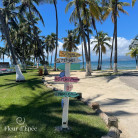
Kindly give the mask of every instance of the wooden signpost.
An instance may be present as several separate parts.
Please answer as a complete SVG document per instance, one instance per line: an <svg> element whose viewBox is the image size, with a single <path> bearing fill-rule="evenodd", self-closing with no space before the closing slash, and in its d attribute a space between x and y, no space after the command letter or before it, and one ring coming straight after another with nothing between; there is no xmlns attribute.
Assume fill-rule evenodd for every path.
<svg viewBox="0 0 138 138"><path fill-rule="evenodd" d="M63 51L59 51L59 56L62 57L68 57L69 58L74 57L78 57L83 56L81 54L74 52Z"/></svg>
<svg viewBox="0 0 138 138"><path fill-rule="evenodd" d="M67 57L64 59L60 59L62 58L57 59L57 62L60 63L66 63L65 66L65 75L64 72L59 74L61 75L59 77L57 76L55 77L55 81L58 82L65 82L64 85L64 91L59 91L55 92L55 95L58 96L63 97L62 102L61 101L63 110L62 115L62 128L61 126L60 130L67 129L67 130L69 129L68 124L68 115L69 101L69 97L76 97L80 95L75 92L69 92L72 90L73 86L73 85L69 83L72 82L70 83L78 82L79 80L79 78L75 77L70 77L70 63L79 62L81 61L76 58L77 57L80 57L81 55L81 54L74 52L60 51L59 54L60 57ZM75 57L75 58L71 58L74 57Z"/></svg>
<svg viewBox="0 0 138 138"><path fill-rule="evenodd" d="M70 91L69 92L73 89L73 86L74 85L70 84L66 87L66 91Z"/></svg>
<svg viewBox="0 0 138 138"><path fill-rule="evenodd" d="M56 61L56 63L77 63L81 61L77 58L57 58Z"/></svg>

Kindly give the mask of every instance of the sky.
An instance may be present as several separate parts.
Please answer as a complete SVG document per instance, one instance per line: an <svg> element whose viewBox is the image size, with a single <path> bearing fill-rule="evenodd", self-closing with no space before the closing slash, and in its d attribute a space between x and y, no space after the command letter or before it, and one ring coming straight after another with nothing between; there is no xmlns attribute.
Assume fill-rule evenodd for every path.
<svg viewBox="0 0 138 138"><path fill-rule="evenodd" d="M129 50L128 48L132 40L138 33L138 0L133 8L131 6L127 7L124 7L124 9L130 14L128 15L120 13L120 17L118 19L118 55L123 56L121 55L126 55L126 54ZM37 8L41 14L43 18L45 23L45 27L43 26L41 22L39 22L38 26L42 32L42 33L40 34L45 36L51 34L53 31L55 34L56 30L56 21L54 5L52 4L47 4L41 3ZM68 3L62 0L57 0L57 4L59 23L59 50L62 50L62 45L63 43L62 38L67 36L67 30L74 29L74 27L73 23L70 23L69 20L70 15L73 9L72 7L66 14L65 12L65 8L67 4ZM113 24L111 20L111 16L107 18L107 20L103 23L102 24L98 22L97 21L96 26L98 31L103 31L107 33L111 38L113 35ZM107 54L102 57L104 58L108 58L110 55L110 51L108 48L107 53ZM93 60L97 60L97 57L93 51L92 53L92 58ZM79 50L77 52L81 53L81 47L82 46L78 45ZM1 42L0 41L0 45L2 46L5 44ZM131 0L125 0L126 1L130 3L131 3ZM94 46L95 45L91 45L91 50ZM91 41L93 40L93 36L91 36ZM5 61L9 61L7 58ZM93 30L94 34L95 36L95 32Z"/></svg>

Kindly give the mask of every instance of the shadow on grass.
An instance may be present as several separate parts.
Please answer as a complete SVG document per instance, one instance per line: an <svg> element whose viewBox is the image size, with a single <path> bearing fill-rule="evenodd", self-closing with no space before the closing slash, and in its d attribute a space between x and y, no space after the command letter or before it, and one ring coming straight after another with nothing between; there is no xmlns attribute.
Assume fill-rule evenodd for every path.
<svg viewBox="0 0 138 138"><path fill-rule="evenodd" d="M24 82L17 82L16 84L15 79L11 80L13 79L3 79L9 83L4 84L0 84L0 87L5 87L3 88L7 89L21 85L22 86L25 88L32 88L30 89L35 90L36 86L38 88L40 88L40 85L38 84L42 83L40 79L38 78L31 78L33 79L28 79Z"/></svg>
<svg viewBox="0 0 138 138"><path fill-rule="evenodd" d="M75 119L74 118L69 120L69 124L72 128L72 131L71 131L67 133L60 133L55 131L55 127L61 125L62 120L61 119L61 115L62 111L60 103L58 99L53 98L54 93L51 91L47 91L49 92L44 92L39 95L40 96L37 95L33 98L24 97L23 100L26 100L28 104L23 106L19 105L15 105L13 104L9 106L10 107L4 109L0 109L0 114L3 118L1 121L1 128L0 135L4 138L14 136L19 136L23 138L28 138L32 137L43 138L47 137L48 138L62 138L66 137L71 138L73 137L76 138L80 137L85 138L102 138L100 137L106 134L106 133L104 129L100 129L100 128L96 126L96 127L85 124L87 123L82 123L82 121ZM6 131L6 134L4 130L5 126L10 126L19 127L19 126L16 122L16 117L24 117L25 119L25 123L24 125L30 126L34 126L38 128L36 132L20 132ZM70 100L70 106L71 108L70 113L76 114L80 114L86 116L90 115L94 115L95 114L90 114L86 112L81 110L80 106L84 104L83 103L76 101L72 100ZM78 107L74 110L72 110L73 107Z"/></svg>
<svg viewBox="0 0 138 138"><path fill-rule="evenodd" d="M16 74L16 72L11 72L13 73L6 73L0 74L0 76L4 76Z"/></svg>
<svg viewBox="0 0 138 138"><path fill-rule="evenodd" d="M16 72L7 72L0 74L0 76L3 76L16 74ZM22 71L22 73L28 73L26 71Z"/></svg>

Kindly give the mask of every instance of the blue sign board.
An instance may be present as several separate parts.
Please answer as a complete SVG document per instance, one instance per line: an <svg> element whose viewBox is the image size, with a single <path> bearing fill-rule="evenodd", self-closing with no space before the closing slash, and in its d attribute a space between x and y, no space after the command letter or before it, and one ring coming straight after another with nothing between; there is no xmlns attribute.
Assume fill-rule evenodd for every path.
<svg viewBox="0 0 138 138"><path fill-rule="evenodd" d="M62 77L66 76L65 75L65 71L62 71L59 76Z"/></svg>

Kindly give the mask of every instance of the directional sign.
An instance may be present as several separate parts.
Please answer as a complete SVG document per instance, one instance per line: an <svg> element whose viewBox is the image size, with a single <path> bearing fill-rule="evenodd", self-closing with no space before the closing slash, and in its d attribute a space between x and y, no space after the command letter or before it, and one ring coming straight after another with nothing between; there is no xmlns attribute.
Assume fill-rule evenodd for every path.
<svg viewBox="0 0 138 138"><path fill-rule="evenodd" d="M73 89L73 85L71 84L70 84L66 86L66 91L70 91L69 92Z"/></svg>
<svg viewBox="0 0 138 138"><path fill-rule="evenodd" d="M70 66L70 70L80 70L80 63L72 63ZM61 70L65 70L65 65L64 64L60 64L60 65L56 67ZM68 64L67 62L66 64Z"/></svg>
<svg viewBox="0 0 138 138"><path fill-rule="evenodd" d="M65 71L62 71L59 76L62 77L66 76L65 75Z"/></svg>
<svg viewBox="0 0 138 138"><path fill-rule="evenodd" d="M56 63L77 63L82 61L77 58L57 58L56 61Z"/></svg>
<svg viewBox="0 0 138 138"><path fill-rule="evenodd" d="M55 82L78 82L80 79L76 77L60 77L56 76L55 78Z"/></svg>
<svg viewBox="0 0 138 138"><path fill-rule="evenodd" d="M75 97L79 96L79 94L75 92L70 92L62 91L64 92L60 91L56 91L55 94L55 96L64 97Z"/></svg>
<svg viewBox="0 0 138 138"><path fill-rule="evenodd" d="M62 57L71 57L69 58L74 57L78 57L83 56L81 54L74 52L63 51L59 51L59 56Z"/></svg>

